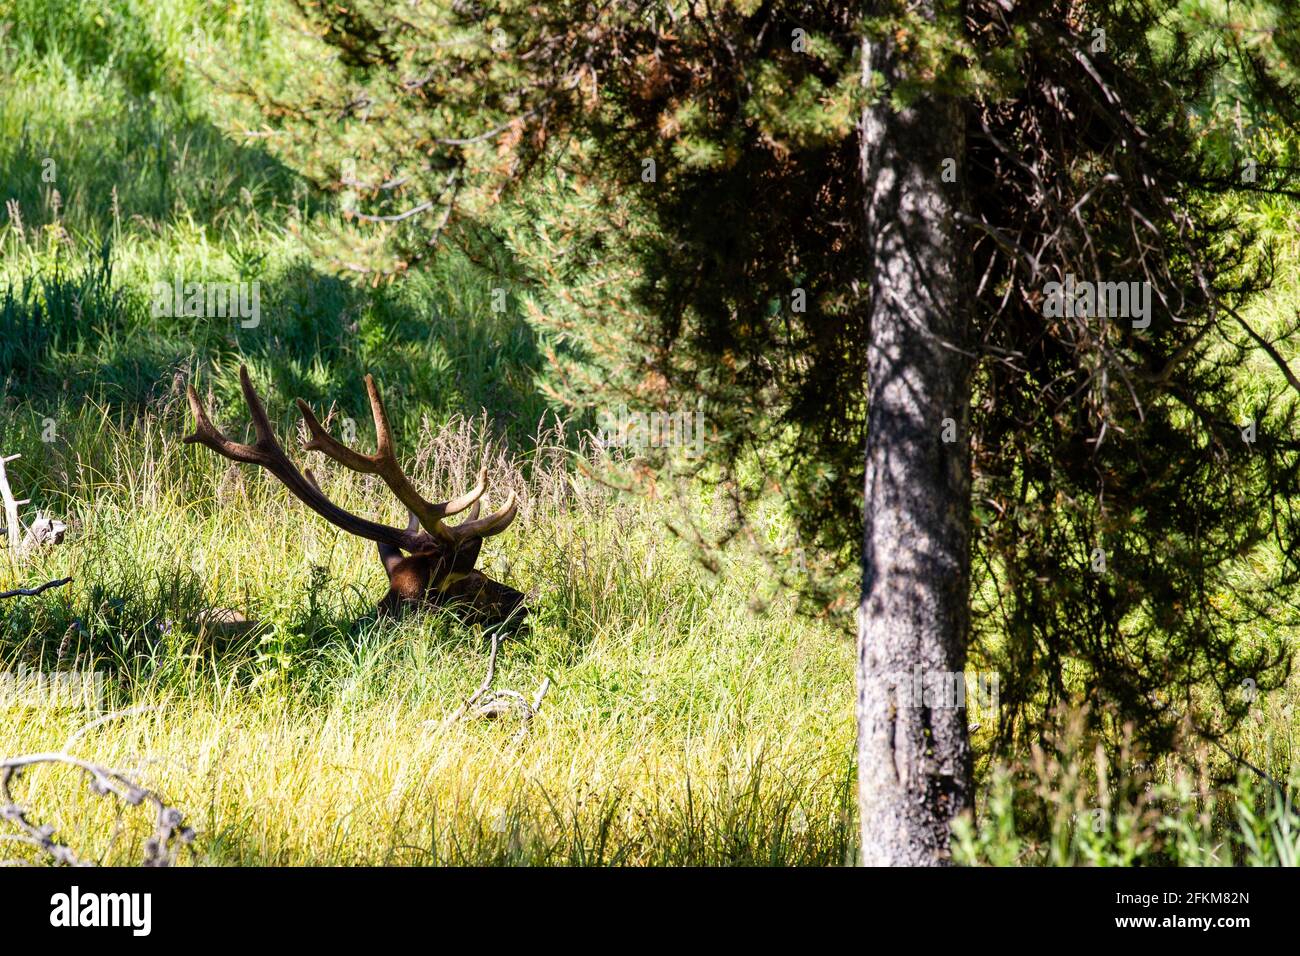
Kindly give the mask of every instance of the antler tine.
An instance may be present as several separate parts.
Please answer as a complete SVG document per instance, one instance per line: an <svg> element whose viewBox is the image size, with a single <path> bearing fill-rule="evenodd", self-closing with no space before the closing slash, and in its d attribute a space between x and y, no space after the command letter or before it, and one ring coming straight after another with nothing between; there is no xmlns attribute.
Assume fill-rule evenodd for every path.
<svg viewBox="0 0 1300 956"><path fill-rule="evenodd" d="M471 490L460 496L452 499L442 505L444 517L457 514L472 506L477 506L486 489L487 483L487 473L486 466L481 466L475 484ZM476 510L473 516L478 516Z"/></svg>
<svg viewBox="0 0 1300 956"><path fill-rule="evenodd" d="M195 433L182 439L184 443L200 443L226 457L245 463L257 464L266 467L281 460L292 467L276 440L264 407L251 382L246 366L240 365L241 390L253 421L256 441L251 445L236 442L226 437L210 420L192 384L187 385L187 397L196 421Z"/></svg>
<svg viewBox="0 0 1300 956"><path fill-rule="evenodd" d="M514 491L510 490L506 503L500 510L484 518L477 518L478 506L476 502L470 519L458 525L447 529L458 543L473 537L488 537L504 531L516 517L518 505Z"/></svg>
<svg viewBox="0 0 1300 956"><path fill-rule="evenodd" d="M237 461L249 463L260 463L258 452L254 447L231 441L212 424L193 385L187 384L187 397L195 422L195 432L183 438L183 443L196 443L204 445L219 454Z"/></svg>
<svg viewBox="0 0 1300 956"><path fill-rule="evenodd" d="M253 421L256 439L252 446L232 441L213 425L192 384L187 386L187 397L195 418L195 432L182 440L186 443L200 443L230 460L258 465L265 468L285 485L303 503L340 529L363 538L411 550L418 548L422 543L419 535L372 522L339 508L323 494L313 474L300 472L279 445L264 406L253 386L246 367L240 366L241 389Z"/></svg>
<svg viewBox="0 0 1300 956"><path fill-rule="evenodd" d="M265 450L268 454L276 454L288 460L274 435L274 431L262 401L253 386L246 365L240 365L240 378L241 390L253 421L256 440L253 447Z"/></svg>
<svg viewBox="0 0 1300 956"><path fill-rule="evenodd" d="M361 473L378 475L426 530L446 540L454 539L441 519L465 510L476 502L486 490L486 468L481 469L475 487L465 494L442 503L427 501L414 487L397 462L388 418L382 398L372 376L367 374L365 380L377 437L375 455L360 453L336 440L325 428L305 401L298 399L297 404L312 438L302 446L309 450L319 451L348 469Z"/></svg>

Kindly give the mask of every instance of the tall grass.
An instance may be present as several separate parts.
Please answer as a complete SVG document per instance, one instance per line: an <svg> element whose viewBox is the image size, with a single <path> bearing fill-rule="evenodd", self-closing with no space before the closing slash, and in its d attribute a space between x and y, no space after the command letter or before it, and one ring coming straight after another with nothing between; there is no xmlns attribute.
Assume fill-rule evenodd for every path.
<svg viewBox="0 0 1300 956"><path fill-rule="evenodd" d="M954 857L965 865L1112 866L1300 866L1300 831L1294 803L1297 779L1293 765L1289 777L1273 778L1252 763L1223 759L1225 749L1189 739L1177 752L1154 762L1140 758L1123 741L1115 753L1084 734L1081 712L1066 713L1022 762L997 764L984 778L978 817L959 820L954 833ZM1287 725L1256 711L1254 722L1291 738ZM1276 766L1275 754L1251 749L1248 755L1266 766Z"/></svg>
<svg viewBox="0 0 1300 956"><path fill-rule="evenodd" d="M75 752L128 770L190 812L198 861L213 863L841 863L852 856L851 648L844 640L781 609L762 619L745 610L764 567L737 562L723 578L708 577L685 547L663 534L657 505L624 499L572 471L562 434L542 432L530 453L513 456L470 421L425 428L410 470L431 496L467 486L480 460L490 463L493 499L513 487L524 503L514 527L485 550L486 570L530 594L531 626L503 644L495 685L531 694L548 677L552 688L522 741L512 720L445 722L483 677L489 643L483 632L439 615L386 623L372 614L384 577L370 545L333 530L262 473L234 468L205 450L179 444L183 415L175 404L129 428L93 407L73 426L53 468L69 472L66 492L50 503L76 522L72 540L22 569L25 576L73 575L73 587L3 607L0 636L9 667L99 669L108 675L107 711L128 711L77 739ZM97 849L109 863L131 861L140 819L115 829L112 806L78 790L52 768L28 775L29 800L75 834L117 839ZM94 715L72 710L11 708L0 726L0 754L55 749ZM397 521L397 503L371 478L327 470L324 489L343 507ZM243 641L226 644L203 633L203 611L236 607L260 623Z"/></svg>

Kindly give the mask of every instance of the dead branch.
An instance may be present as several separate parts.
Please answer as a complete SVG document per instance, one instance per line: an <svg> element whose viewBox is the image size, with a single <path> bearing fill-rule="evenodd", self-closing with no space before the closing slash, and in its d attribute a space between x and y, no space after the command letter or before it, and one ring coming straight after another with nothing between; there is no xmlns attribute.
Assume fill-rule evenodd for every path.
<svg viewBox="0 0 1300 956"><path fill-rule="evenodd" d="M491 636L491 646L486 676L479 687L461 706L457 711L446 720L444 726L453 723L462 718L469 709L482 697L488 692L494 679L496 660L501 638L499 630L494 630Z"/></svg>
<svg viewBox="0 0 1300 956"><path fill-rule="evenodd" d="M22 530L19 519L18 506L28 504L30 500L16 500L8 481L5 465L9 462L19 459L22 455L16 454L8 456L0 455L0 503L3 507L10 553L17 554Z"/></svg>
<svg viewBox="0 0 1300 956"><path fill-rule="evenodd" d="M8 456L0 455L0 506L3 510L3 525L0 530L7 542L9 554L21 558L29 552L44 545L61 543L68 527L65 523L42 512L38 512L36 519L31 525L25 528L19 514L19 506L30 504L30 499L17 499L10 484L5 465L22 457L19 453Z"/></svg>
<svg viewBox="0 0 1300 956"><path fill-rule="evenodd" d="M155 793L139 786L122 774L63 752L48 752L28 755L0 760L0 819L15 824L20 832L10 838L36 847L53 859L57 865L88 866L94 864L84 860L70 847L57 839L53 827L32 821L26 810L13 798L11 784L26 768L41 764L61 764L81 769L88 777L91 791L97 795L113 795L128 806L137 806L147 802L155 807L157 815L154 831L144 844L143 867L164 867L172 864L181 847L190 843L194 837L193 829L182 826L184 815Z"/></svg>
<svg viewBox="0 0 1300 956"><path fill-rule="evenodd" d="M501 632L499 628L492 633L487 672L483 681L474 693L449 717L440 725L444 728L469 715L483 719L494 719L515 712L523 723L512 742L517 743L527 734L531 720L536 716L550 687L550 677L545 677L532 702L517 691L510 689L493 690L491 686L494 679L497 656L501 640Z"/></svg>
<svg viewBox="0 0 1300 956"><path fill-rule="evenodd" d="M73 581L72 576L61 579L47 582L34 588L13 590L4 592L0 592L0 599L24 596L35 596L49 589L63 586Z"/></svg>

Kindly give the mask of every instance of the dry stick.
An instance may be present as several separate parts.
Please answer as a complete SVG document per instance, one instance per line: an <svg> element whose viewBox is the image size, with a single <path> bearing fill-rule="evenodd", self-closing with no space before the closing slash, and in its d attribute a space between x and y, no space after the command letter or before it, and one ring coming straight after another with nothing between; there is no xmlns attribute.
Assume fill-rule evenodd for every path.
<svg viewBox="0 0 1300 956"><path fill-rule="evenodd" d="M0 599L22 596L36 596L48 589L60 587L69 583L73 580L72 576L61 579L47 582L37 587L29 589L20 589L4 592L0 592Z"/></svg>
<svg viewBox="0 0 1300 956"><path fill-rule="evenodd" d="M528 734L531 725L531 721L537 714L544 698L550 687L551 682L548 675L543 681L531 705L530 711L526 712L523 724L511 742L518 743Z"/></svg>
<svg viewBox="0 0 1300 956"><path fill-rule="evenodd" d="M460 719L490 688L494 678L496 659L500 641L500 631L494 631L492 635L492 642L486 676L479 687L451 717L444 721L444 727L453 723Z"/></svg>
<svg viewBox="0 0 1300 956"><path fill-rule="evenodd" d="M29 500L16 500L8 482L5 464L21 458L20 454L6 456L0 455L0 501L3 505L6 525L9 541L9 548L11 556L17 555L19 546L21 529L19 521L18 510L19 505L28 504Z"/></svg>
<svg viewBox="0 0 1300 956"><path fill-rule="evenodd" d="M551 686L551 682L548 675L543 681L536 695L532 704L532 709L534 714L539 710L543 700Z"/></svg>
<svg viewBox="0 0 1300 956"><path fill-rule="evenodd" d="M46 752L0 760L0 819L15 823L21 832L16 839L37 847L53 858L56 863L74 866L93 865L80 859L70 847L57 841L52 826L35 824L11 794L11 783L25 768L40 764L62 764L80 769L90 777L90 790L99 795L112 794L131 807L148 801L157 809L157 818L154 833L145 841L143 866L166 867L173 861L178 844L189 844L194 836L193 830L181 826L184 818L180 811L170 806L158 795L137 785L123 774L63 752Z"/></svg>
<svg viewBox="0 0 1300 956"><path fill-rule="evenodd" d="M550 677L545 677L531 704L520 692L509 689L491 690L495 674L496 660L501 640L501 630L495 630L492 634L492 642L486 676L479 687L452 715L442 722L439 729L444 729L467 715L472 707L487 695L488 700L475 711L475 716L488 717L497 716L501 712L497 705L507 700L517 708L523 718L523 725L511 742L518 742L527 734L530 722L536 715L551 685Z"/></svg>

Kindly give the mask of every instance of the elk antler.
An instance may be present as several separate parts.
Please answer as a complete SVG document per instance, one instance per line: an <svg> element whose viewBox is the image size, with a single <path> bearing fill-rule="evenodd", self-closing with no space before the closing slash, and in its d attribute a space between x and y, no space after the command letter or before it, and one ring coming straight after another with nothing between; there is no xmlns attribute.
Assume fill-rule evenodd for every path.
<svg viewBox="0 0 1300 956"><path fill-rule="evenodd" d="M193 386L187 386L187 395L195 420L195 433L182 439L186 443L198 443L233 461L261 466L281 481L299 500L340 529L360 537L414 552L429 546L428 536L412 528L403 530L372 522L339 508L323 494L309 471L304 475L293 464L277 441L263 405L252 385L246 367L241 365L240 374L241 388L253 422L256 438L252 446L228 440L211 422ZM310 428L315 421L312 416L308 422Z"/></svg>
<svg viewBox="0 0 1300 956"><path fill-rule="evenodd" d="M458 544L469 539L485 537L500 533L513 521L517 510L514 493L510 492L504 507L487 517L479 518L480 499L486 489L486 467L480 470L475 486L465 494L442 503L429 502L417 492L397 462L385 407L372 375L365 376L377 438L375 455L363 455L334 439L319 421L305 401L298 399L296 403L313 438L302 446L307 449L319 451L347 468L357 472L378 475L409 510L412 515L426 531L451 544ZM447 526L442 518L462 512L471 508L469 519L459 525Z"/></svg>

